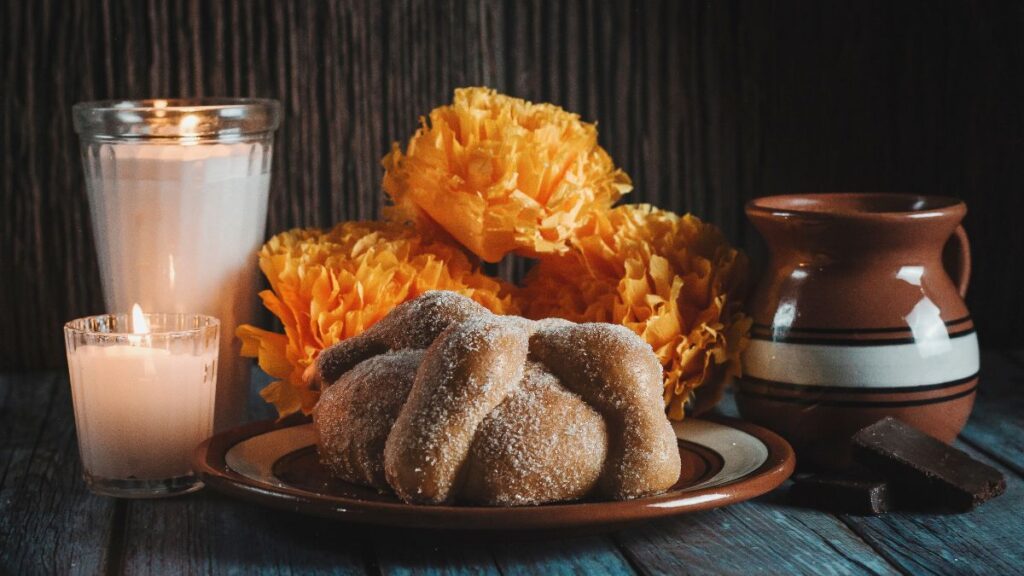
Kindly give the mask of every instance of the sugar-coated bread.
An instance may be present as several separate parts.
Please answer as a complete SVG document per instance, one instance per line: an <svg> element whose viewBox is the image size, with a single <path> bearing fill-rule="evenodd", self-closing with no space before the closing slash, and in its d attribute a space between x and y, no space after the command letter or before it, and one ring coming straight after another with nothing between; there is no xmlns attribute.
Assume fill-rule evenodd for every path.
<svg viewBox="0 0 1024 576"><path fill-rule="evenodd" d="M335 384L326 389L314 410L313 415L320 441L318 446L320 460L333 475L346 481L383 490L391 489L385 476L382 456L387 439L402 407L405 404L424 351L408 349L383 354L369 358L342 375Z"/></svg>
<svg viewBox="0 0 1024 576"><path fill-rule="evenodd" d="M490 312L470 299L449 291L428 291L418 298L395 307L390 313L357 337L346 339L322 351L306 375L315 389L334 383L346 372L362 361L390 350L413 349L426 349L448 325Z"/></svg>
<svg viewBox="0 0 1024 576"><path fill-rule="evenodd" d="M606 426L601 416L577 396L560 385L559 380L538 363L527 361L521 387L508 397L481 423L466 461L465 481L460 492L461 499L471 503L501 506L522 505L583 498L592 492L601 473L608 443Z"/></svg>
<svg viewBox="0 0 1024 576"><path fill-rule="evenodd" d="M590 323L581 324L542 326L532 335L530 349L531 357L542 363L570 390L576 393L603 417L608 428L608 456L598 485L599 493L608 498L625 499L651 494L651 486L669 487L679 479L680 462L675 433L665 416L662 395L662 368L649 345L627 328L617 325Z"/></svg>
<svg viewBox="0 0 1024 576"><path fill-rule="evenodd" d="M453 324L443 332L425 352L411 391L389 436L384 454L387 480L401 499L412 502L441 503L449 500L478 428L485 418L517 388L522 378L528 350L528 336L519 323L508 318L487 314Z"/></svg>
<svg viewBox="0 0 1024 576"><path fill-rule="evenodd" d="M663 411L661 367L650 346L625 327L608 324L576 324L562 320L529 321L519 317L494 315L467 298L448 292L430 292L401 306L364 333L325 350L306 377L326 387L313 414L321 460L334 475L346 481L393 491L404 501L425 504L460 503L505 506L537 504L587 498L626 499L667 491L680 477L680 460L674 432Z"/></svg>

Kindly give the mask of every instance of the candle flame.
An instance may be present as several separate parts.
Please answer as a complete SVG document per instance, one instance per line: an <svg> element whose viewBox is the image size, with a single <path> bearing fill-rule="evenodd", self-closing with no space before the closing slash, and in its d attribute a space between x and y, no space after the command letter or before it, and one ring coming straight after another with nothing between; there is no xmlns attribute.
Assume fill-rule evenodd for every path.
<svg viewBox="0 0 1024 576"><path fill-rule="evenodd" d="M191 135L199 124L200 119L197 115L189 114L182 117L179 124L179 128L182 135Z"/></svg>
<svg viewBox="0 0 1024 576"><path fill-rule="evenodd" d="M132 328L133 334L146 334L150 333L150 326L139 304L135 303L132 309Z"/></svg>
<svg viewBox="0 0 1024 576"><path fill-rule="evenodd" d="M153 107L159 109L166 108L168 104L167 100L163 99L157 99L153 101Z"/></svg>

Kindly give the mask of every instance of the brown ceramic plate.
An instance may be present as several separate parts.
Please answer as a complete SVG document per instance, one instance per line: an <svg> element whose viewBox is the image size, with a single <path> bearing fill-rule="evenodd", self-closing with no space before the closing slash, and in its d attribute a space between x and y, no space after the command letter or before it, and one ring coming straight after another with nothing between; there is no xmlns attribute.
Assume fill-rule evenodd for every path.
<svg viewBox="0 0 1024 576"><path fill-rule="evenodd" d="M629 501L585 501L574 503L505 508L465 506L433 506L405 504L393 496L331 478L316 460L315 435L311 424L283 425L272 422L257 422L218 434L198 447L194 464L208 487L264 505L351 522L407 528L470 530L534 530L615 527L643 520L710 509L751 499L778 487L793 471L795 459L792 449L782 438L756 425L730 418L690 419L675 425L682 465L681 479L665 494Z"/></svg>

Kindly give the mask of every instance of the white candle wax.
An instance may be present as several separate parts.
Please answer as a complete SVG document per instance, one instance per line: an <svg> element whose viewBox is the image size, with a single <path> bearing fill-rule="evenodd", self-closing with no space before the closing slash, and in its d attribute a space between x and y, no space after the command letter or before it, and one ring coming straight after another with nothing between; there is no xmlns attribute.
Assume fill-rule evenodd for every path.
<svg viewBox="0 0 1024 576"><path fill-rule="evenodd" d="M240 423L245 415L249 378L247 361L240 359L240 346L233 334L238 324L253 321L257 283L256 253L264 238L270 171L270 148L263 142L181 144L148 142L142 143L95 143L86 162L95 237L107 307L112 310L126 310L135 302L154 312L199 312L219 318L222 326L215 428L221 429Z"/></svg>
<svg viewBox="0 0 1024 576"><path fill-rule="evenodd" d="M109 479L159 480L191 474L191 460L195 447L211 435L215 384L216 353L213 349L199 354L173 353L169 350L128 345L84 345L70 351L68 356L79 445L84 470L91 476Z"/></svg>

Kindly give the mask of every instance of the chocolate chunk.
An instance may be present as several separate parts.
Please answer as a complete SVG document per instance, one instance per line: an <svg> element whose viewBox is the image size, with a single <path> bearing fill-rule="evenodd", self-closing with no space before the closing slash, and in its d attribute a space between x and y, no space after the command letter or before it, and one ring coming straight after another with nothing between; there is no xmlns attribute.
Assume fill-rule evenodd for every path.
<svg viewBox="0 0 1024 576"><path fill-rule="evenodd" d="M795 476L790 495L794 502L806 506L833 512L863 515L876 515L885 513L892 509L892 504L889 487L883 479L866 477L824 473L822 474L804 474Z"/></svg>
<svg viewBox="0 0 1024 576"><path fill-rule="evenodd" d="M853 456L861 464L886 476L898 491L897 497L903 502L905 494L915 502L958 511L967 511L1005 491L1005 479L999 471L972 458L967 454L892 417L887 417L857 432L852 438Z"/></svg>

